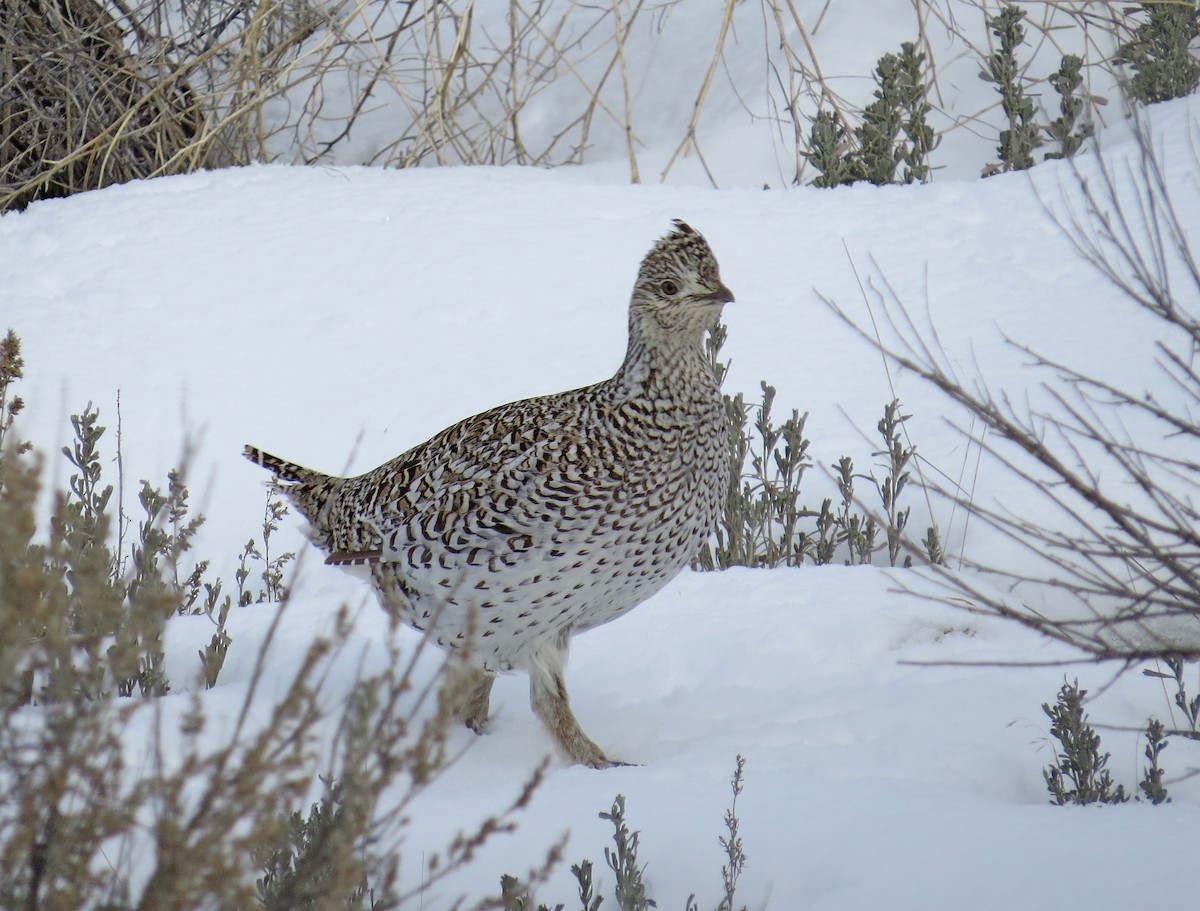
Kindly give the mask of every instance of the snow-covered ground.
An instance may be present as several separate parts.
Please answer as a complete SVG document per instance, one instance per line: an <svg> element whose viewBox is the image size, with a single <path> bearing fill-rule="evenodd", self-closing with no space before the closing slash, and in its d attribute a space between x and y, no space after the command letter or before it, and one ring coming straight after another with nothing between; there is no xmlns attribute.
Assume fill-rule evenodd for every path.
<svg viewBox="0 0 1200 911"><path fill-rule="evenodd" d="M801 409L814 456L826 466L848 453L863 470L872 463L874 425L887 401L898 394L923 459L956 478L973 452L948 425L949 404L909 375L889 376L878 355L828 312L822 294L867 320L858 280L885 278L918 320L931 319L951 360L1018 397L1036 380L1003 341L1005 333L1130 387L1152 383L1147 324L1076 256L1045 208L1076 192L1070 166L1047 162L1027 174L939 180L930 186L774 190L625 185L611 166L555 171L473 168L402 171L260 167L139 183L38 204L0 219L0 328L18 331L26 361L20 433L50 454L69 440L66 416L93 400L113 435L120 403L127 496L142 477L160 483L188 451L193 503L209 517L195 547L229 583L243 542L260 531L264 474L239 456L247 441L328 472L367 470L462 417L503 401L584 384L611 374L624 352L626 302L640 256L680 216L707 235L738 301L726 308L730 389L755 399L762 378L778 387L777 411ZM1192 861L1200 810L1194 749L1181 740L1164 756L1173 803L1069 810L1048 805L1040 770L1054 755L1041 702L1052 700L1065 672L1096 691L1112 676L1103 667L996 667L1072 657L1030 633L897 590L922 585L920 570L832 567L684 575L628 617L576 640L567 679L581 724L607 752L638 765L601 772L555 764L513 834L495 839L465 872L421 897L425 909L496 891L500 873L524 873L566 831L568 863L590 857L607 894L602 854L611 826L597 817L622 792L659 907L681 907L691 891L705 908L719 899L722 821L735 754L747 757L745 791L738 804L748 859L738 898L754 909L1134 907ZM551 746L528 707L524 677L497 683L489 735L454 734L465 755L412 806L404 849L408 885L420 882L422 857L509 803ZM316 560L291 516L275 544L304 553L268 674L285 680L299 651L347 603L358 618L348 657L327 682L331 704L350 689L359 658L378 667L387 624L360 581ZM1155 141L1172 174L1172 195L1184 224L1200 224L1195 148L1200 106L1193 98L1154 111ZM233 611L231 654L218 686L201 697L212 718L235 711L275 605ZM1170 709L1159 683L1130 673L1092 704L1093 718L1136 727ZM170 704L181 712L208 620L176 619L169 644ZM981 528L938 514L952 552L1014 560ZM1114 776L1131 788L1140 775L1142 743L1131 732L1105 732ZM1034 509L1028 489L985 465L976 489L980 500ZM537 898L570 904L575 891L564 864ZM1102 136L1113 162L1135 153L1120 125ZM805 480L806 502L816 506L830 485L815 471ZM56 457L47 468L61 483L69 467ZM927 519L913 489L914 523ZM1094 152L1079 165L1094 175Z"/></svg>

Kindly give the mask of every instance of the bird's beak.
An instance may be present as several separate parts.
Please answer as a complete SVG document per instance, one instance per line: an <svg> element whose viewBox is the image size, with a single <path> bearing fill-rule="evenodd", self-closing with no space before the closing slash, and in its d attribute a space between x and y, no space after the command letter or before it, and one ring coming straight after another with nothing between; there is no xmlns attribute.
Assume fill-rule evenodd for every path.
<svg viewBox="0 0 1200 911"><path fill-rule="evenodd" d="M731 303L735 301L735 297L728 287L721 283L716 291L711 294L706 296L706 299L715 303Z"/></svg>

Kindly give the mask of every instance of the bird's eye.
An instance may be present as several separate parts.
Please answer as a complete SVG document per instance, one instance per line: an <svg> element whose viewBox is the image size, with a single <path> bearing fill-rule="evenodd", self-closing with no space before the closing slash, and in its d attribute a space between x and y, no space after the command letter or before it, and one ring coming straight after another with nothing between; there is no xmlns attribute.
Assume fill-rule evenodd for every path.
<svg viewBox="0 0 1200 911"><path fill-rule="evenodd" d="M660 288L663 293L668 296L674 296L680 291L676 283L670 280L666 280L661 283Z"/></svg>

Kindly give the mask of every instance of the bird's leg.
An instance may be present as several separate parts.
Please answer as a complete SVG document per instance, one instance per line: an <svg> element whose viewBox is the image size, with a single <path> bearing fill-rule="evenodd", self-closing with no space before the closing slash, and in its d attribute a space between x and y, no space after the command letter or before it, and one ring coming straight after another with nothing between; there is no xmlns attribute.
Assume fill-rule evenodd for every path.
<svg viewBox="0 0 1200 911"><path fill-rule="evenodd" d="M488 719L491 688L495 680L494 676L453 657L448 661L446 681L439 696L445 716L461 722L477 734L483 733Z"/></svg>
<svg viewBox="0 0 1200 911"><path fill-rule="evenodd" d="M467 688L462 709L463 715L462 719L467 727L477 734L482 734L488 720L491 690L496 676L471 668L470 674L465 681Z"/></svg>
<svg viewBox="0 0 1200 911"><path fill-rule="evenodd" d="M599 747L584 734L571 710L563 674L566 651L565 643L547 642L534 653L529 669L531 707L550 733L561 753L571 762L599 769L624 764L608 758Z"/></svg>

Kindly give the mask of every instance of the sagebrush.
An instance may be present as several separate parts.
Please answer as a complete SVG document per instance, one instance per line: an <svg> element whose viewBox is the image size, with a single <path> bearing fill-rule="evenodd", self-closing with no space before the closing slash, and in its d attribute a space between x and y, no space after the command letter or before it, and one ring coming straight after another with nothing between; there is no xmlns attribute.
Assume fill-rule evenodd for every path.
<svg viewBox="0 0 1200 911"><path fill-rule="evenodd" d="M163 489L141 482L137 522L115 507L123 478L106 481L101 450L107 431L91 404L71 420L75 438L63 453L74 470L63 490L52 492L50 522L44 526L38 500L46 459L16 436L21 422L5 420L0 456L0 656L0 906L17 909L74 908L136 909L392 907L469 862L480 845L509 826L538 786L539 769L507 812L460 834L427 864L423 883L404 885L399 876L406 803L436 780L448 759L446 743L459 697L449 674L418 683L412 676L418 652L405 654L389 639L382 671L359 674L341 698L329 699L330 667L352 630L345 608L270 680L265 659L289 608L279 562L261 547L262 586L248 596L249 571L239 580L241 610L272 611L252 669L219 718L210 718L203 690L217 685L232 641L225 627L233 602L202 561L183 563L203 518L191 515L183 472L171 472ZM168 620L184 613L207 615L215 631L192 668L167 668L163 633ZM24 373L19 337L10 331L3 346L0 398L9 419L20 414L14 387ZM317 793L318 801L307 818L296 812ZM269 504L265 537L276 514Z"/></svg>

